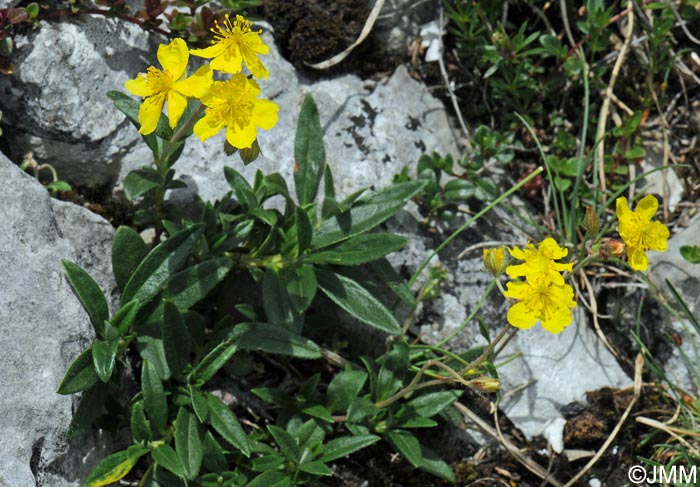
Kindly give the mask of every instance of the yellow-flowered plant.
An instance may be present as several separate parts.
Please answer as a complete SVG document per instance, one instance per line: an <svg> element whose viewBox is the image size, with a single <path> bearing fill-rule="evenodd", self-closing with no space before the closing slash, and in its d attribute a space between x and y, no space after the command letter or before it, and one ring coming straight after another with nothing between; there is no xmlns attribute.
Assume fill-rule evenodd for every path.
<svg viewBox="0 0 700 487"><path fill-rule="evenodd" d="M157 57L163 69L161 70L153 66L149 67L146 74L140 73L136 78L125 83L126 89L133 94L144 98L139 110L140 134L147 135L154 132L164 106L167 100L169 124L172 129L176 126L187 106L187 97L197 98L203 96L207 91L212 82L212 72L208 66L202 66L191 77L185 77L189 56L188 47L183 39L175 39L170 44L158 46Z"/></svg>
<svg viewBox="0 0 700 487"><path fill-rule="evenodd" d="M233 74L241 72L243 62L254 76L259 79L268 78L268 71L257 56L261 54L267 54L270 48L262 42L260 35L261 31L252 31L251 23L238 14L232 23L230 16L226 13L223 25L216 20L215 27L211 29L214 35L211 46L204 49L194 49L190 51L193 55L205 58L213 59L210 65L212 69Z"/></svg>
<svg viewBox="0 0 700 487"><path fill-rule="evenodd" d="M567 256L568 251L558 245L554 239L546 238L536 247L529 242L524 249L513 248L509 251L514 258L525 261L521 264L508 266L505 271L511 278L524 277L525 281L510 281L503 296L516 300L509 310L507 316L508 322L515 327L523 329L532 327L539 320L546 330L555 334L560 332L572 322L571 309L576 306L572 287L565 282L561 272L572 270L573 263L560 263L555 261Z"/></svg>
<svg viewBox="0 0 700 487"><path fill-rule="evenodd" d="M172 129L176 126L186 109L188 97L200 100L205 116L195 124L193 132L204 141L226 127L226 140L235 149L251 149L257 138L257 129L270 130L277 122L278 105L268 100L259 99L260 89L256 81L241 73L244 63L255 78L268 78L268 71L257 56L270 52L260 37L261 31L252 31L250 22L238 14L233 22L227 14L222 24L217 21L211 30L214 35L212 45L204 49L188 49L184 39L175 39L169 45L160 45L157 55L163 70L150 66L146 74L139 74L136 78L125 83L127 90L133 94L144 98L139 110L140 133L147 135L154 132L164 106L167 100L169 125ZM189 78L184 77L190 54L205 58L213 58L209 65L201 67ZM229 80L213 81L214 69L231 75Z"/></svg>
<svg viewBox="0 0 700 487"><path fill-rule="evenodd" d="M625 243L629 264L633 270L643 271L648 269L648 259L645 253L647 250L662 251L667 250L667 243L670 233L668 229L663 223L651 220L658 208L658 201L653 195L647 195L639 201L635 210L630 210L626 197L621 197L616 200L616 212L619 222L619 233Z"/></svg>

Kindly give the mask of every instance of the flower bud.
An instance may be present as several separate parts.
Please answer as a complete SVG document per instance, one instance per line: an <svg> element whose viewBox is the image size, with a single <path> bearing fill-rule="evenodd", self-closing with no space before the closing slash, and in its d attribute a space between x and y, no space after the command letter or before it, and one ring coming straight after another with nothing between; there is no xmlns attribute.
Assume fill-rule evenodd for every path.
<svg viewBox="0 0 700 487"><path fill-rule="evenodd" d="M505 269L506 262L505 257L505 250L503 246L490 249L485 248L483 252L483 260L485 269L496 277L502 274Z"/></svg>
<svg viewBox="0 0 700 487"><path fill-rule="evenodd" d="M477 390L484 392L491 393L497 392L501 389L500 380L490 377L482 377L476 378L468 382L470 385Z"/></svg>
<svg viewBox="0 0 700 487"><path fill-rule="evenodd" d="M607 238L601 240L600 247L600 254L603 258L607 258L611 256L615 257L620 258L624 256L626 252L626 247L624 243L614 239Z"/></svg>
<svg viewBox="0 0 700 487"><path fill-rule="evenodd" d="M600 221L597 215L589 204L586 208L586 212L584 218L583 225L590 235L595 238L599 232L600 226Z"/></svg>

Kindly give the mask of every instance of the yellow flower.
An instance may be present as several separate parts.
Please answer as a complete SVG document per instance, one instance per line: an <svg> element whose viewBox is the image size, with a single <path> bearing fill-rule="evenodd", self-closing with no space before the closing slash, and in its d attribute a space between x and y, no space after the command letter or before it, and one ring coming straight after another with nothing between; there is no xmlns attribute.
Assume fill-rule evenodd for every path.
<svg viewBox="0 0 700 487"><path fill-rule="evenodd" d="M157 52L157 57L164 70L149 66L147 74L140 73L136 78L125 83L126 89L133 94L144 98L139 111L140 133L146 135L151 134L156 129L163 107L167 99L169 123L171 129L175 127L187 107L187 97L201 97L207 90L212 81L212 73L208 66L201 67L191 76L185 79L185 74L189 57L187 46L184 40L177 38L167 45L160 45Z"/></svg>
<svg viewBox="0 0 700 487"><path fill-rule="evenodd" d="M215 34L211 46L204 49L194 49L190 51L193 55L206 58L214 58L210 65L212 69L228 73L239 73L242 69L243 61L255 78L268 78L268 71L258 58L257 54L265 54L269 53L269 47L265 45L260 37L261 30L251 31L251 23L238 14L232 23L227 13L223 25L217 21L211 31Z"/></svg>
<svg viewBox="0 0 700 487"><path fill-rule="evenodd" d="M631 211L625 197L621 197L616 200L616 213L619 220L619 232L627 247L628 261L633 270L645 271L648 267L648 261L645 250L663 251L667 250L667 240L670 234L668 229L662 222L652 222L651 219L658 209L658 201L653 195L647 195L639 201L635 210Z"/></svg>
<svg viewBox="0 0 700 487"><path fill-rule="evenodd" d="M518 300L509 310L507 316L508 322L515 327L523 329L530 328L539 320L544 328L551 333L556 334L560 332L572 322L571 308L576 306L572 287L567 284L558 285L552 282L543 273L529 278L525 281L509 282L504 296Z"/></svg>
<svg viewBox="0 0 700 487"><path fill-rule="evenodd" d="M523 264L508 266L505 272L512 278L525 276L526 278L530 279L534 276L541 274L545 276L552 282L558 285L564 285L564 280L560 272L572 270L573 263L563 264L554 261L567 256L568 250L559 246L553 238L546 238L536 247L532 244L528 243L523 251L517 247L510 250L510 254L517 259L525 261Z"/></svg>
<svg viewBox="0 0 700 487"><path fill-rule="evenodd" d="M505 264L505 251L503 246L490 249L484 247L483 256L484 265L488 272L489 272L495 276L501 275L504 270Z"/></svg>
<svg viewBox="0 0 700 487"><path fill-rule="evenodd" d="M260 93L260 89L256 81L248 78L242 74L234 74L230 80L213 82L208 92L200 100L206 108L204 117L195 124L193 132L203 141L219 132L226 125L226 140L234 147L241 149L250 148L257 137L257 127L267 130L271 129L277 122L278 105L268 100L256 98Z"/></svg>

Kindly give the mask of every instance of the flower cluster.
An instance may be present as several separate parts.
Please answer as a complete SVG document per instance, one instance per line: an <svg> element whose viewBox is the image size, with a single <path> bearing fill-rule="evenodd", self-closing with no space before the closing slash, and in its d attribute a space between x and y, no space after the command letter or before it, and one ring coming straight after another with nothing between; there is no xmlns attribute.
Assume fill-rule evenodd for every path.
<svg viewBox="0 0 700 487"><path fill-rule="evenodd" d="M561 248L553 238L546 238L536 247L529 242L524 249L514 248L509 251L514 258L524 261L522 264L507 266L506 273L512 278L525 277L523 281L510 281L503 295L517 301L508 311L507 319L510 324L521 329L530 328L539 320L546 330L555 334L560 332L572 322L571 309L576 306L572 287L565 282L561 272L572 270L573 263L561 263L556 261L567 256L567 249Z"/></svg>
<svg viewBox="0 0 700 487"><path fill-rule="evenodd" d="M171 128L175 127L186 109L188 98L198 99L205 108L204 115L194 126L193 133L204 141L226 127L226 139L230 145L238 149L250 149L257 138L257 129L269 130L276 124L278 116L278 106L269 100L259 99L260 89L255 80L241 73L244 64L255 78L268 78L268 71L257 56L269 53L269 47L262 42L259 31L253 31L250 22L239 15L232 21L228 14L222 23L217 22L212 30L214 36L211 47L188 50L185 40L175 39L170 44L158 46L157 58L163 69L150 66L145 74L141 73L136 78L125 83L126 90L144 99L139 111L140 133L147 135L155 131L163 108L167 104L168 119ZM190 54L212 60L208 66L201 66L193 75L186 77L186 71ZM230 78L224 81L213 81L213 70L229 74Z"/></svg>

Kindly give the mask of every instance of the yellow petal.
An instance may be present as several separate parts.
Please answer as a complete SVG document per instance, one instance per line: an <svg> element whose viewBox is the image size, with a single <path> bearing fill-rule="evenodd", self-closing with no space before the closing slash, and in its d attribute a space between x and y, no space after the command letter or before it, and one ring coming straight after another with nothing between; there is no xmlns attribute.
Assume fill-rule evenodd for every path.
<svg viewBox="0 0 700 487"><path fill-rule="evenodd" d="M169 72L173 80L178 80L183 76L187 67L189 56L187 46L184 40L176 37L169 45L160 45L157 52L158 59L165 71Z"/></svg>
<svg viewBox="0 0 700 487"><path fill-rule="evenodd" d="M570 325L572 321L572 315L570 309L566 307L563 307L558 309L547 319L540 321L544 329L553 334L557 334L564 330L564 328Z"/></svg>
<svg viewBox="0 0 700 487"><path fill-rule="evenodd" d="M507 315L507 319L510 324L521 329L526 329L532 327L537 321L537 317L526 307L524 303L520 302L513 305L509 310Z"/></svg>
<svg viewBox="0 0 700 487"><path fill-rule="evenodd" d="M220 55L211 61L210 65L211 69L233 74L238 73L242 70L242 65L243 59L238 49L228 49L224 54Z"/></svg>
<svg viewBox="0 0 700 487"><path fill-rule="evenodd" d="M242 57L246 65L255 78L264 79L268 78L269 72L257 56L251 49L241 48Z"/></svg>
<svg viewBox="0 0 700 487"><path fill-rule="evenodd" d="M647 195L640 200L634 212L638 214L645 220L651 220L658 208L658 202L656 198L652 195Z"/></svg>
<svg viewBox="0 0 700 487"><path fill-rule="evenodd" d="M633 270L642 271L647 270L648 266L648 259L644 252L640 249L628 249L628 261L630 266Z"/></svg>
<svg viewBox="0 0 700 487"><path fill-rule="evenodd" d="M650 250L659 251L663 251L667 250L667 243L670 233L668 228L662 222L651 222L646 230L645 243Z"/></svg>
<svg viewBox="0 0 700 487"><path fill-rule="evenodd" d="M631 211L628 206L627 199L624 197L619 197L616 201L616 214L619 220L621 221L628 216Z"/></svg>
<svg viewBox="0 0 700 487"><path fill-rule="evenodd" d="M242 128L235 127L234 125L228 125L226 132L226 140L234 147L241 149L250 148L256 139L257 135L255 127L253 124L249 124Z"/></svg>
<svg viewBox="0 0 700 487"><path fill-rule="evenodd" d="M124 85L127 90L134 95L142 97L145 97L153 95L153 91L151 87L147 82L146 76L140 73L135 79L126 81Z"/></svg>
<svg viewBox="0 0 700 487"><path fill-rule="evenodd" d="M196 98L202 98L211 86L213 73L209 67L210 66L202 66L191 76L174 84L173 88L183 95Z"/></svg>
<svg viewBox="0 0 700 487"><path fill-rule="evenodd" d="M217 134L223 127L223 123L212 123L212 118L206 115L196 123L193 128L193 133L199 137L203 141Z"/></svg>
<svg viewBox="0 0 700 487"><path fill-rule="evenodd" d="M139 112L139 121L141 125L139 132L144 135L147 135L151 133L156 129L162 110L165 100L165 93L146 98L142 103Z"/></svg>
<svg viewBox="0 0 700 487"><path fill-rule="evenodd" d="M171 128L175 128L182 115L187 107L187 99L183 96L178 93L174 90L170 90L168 94L168 112L169 124Z"/></svg>
<svg viewBox="0 0 700 487"><path fill-rule="evenodd" d="M209 59L219 56L225 51L224 47L221 43L217 43L213 45L203 49L192 49L189 51L192 55Z"/></svg>
<svg viewBox="0 0 700 487"><path fill-rule="evenodd" d="M267 131L276 125L278 118L278 112L279 108L277 104L268 100L261 99L255 101L253 112L253 122L259 127Z"/></svg>

